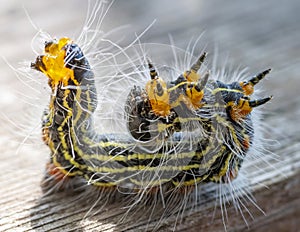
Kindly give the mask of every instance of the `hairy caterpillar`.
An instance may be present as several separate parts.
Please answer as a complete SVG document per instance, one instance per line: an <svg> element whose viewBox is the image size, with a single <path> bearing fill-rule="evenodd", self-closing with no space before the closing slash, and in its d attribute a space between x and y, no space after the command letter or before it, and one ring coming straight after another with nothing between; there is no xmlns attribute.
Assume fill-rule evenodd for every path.
<svg viewBox="0 0 300 232"><path fill-rule="evenodd" d="M44 55L38 57L32 67L46 74L49 78L49 82L52 92L49 108L43 120L43 136L44 140L51 150L51 160L48 166L48 173L47 180L55 184L74 179L81 185L91 184L97 186L118 191L126 189L127 193L134 193L138 196L146 195L151 193L155 195L162 194L166 202L174 196L174 192L189 192L189 186L193 187L204 182L230 182L235 178L246 153L252 142L253 131L250 112L252 108L268 101L270 97L256 101L250 100L249 95L253 92L252 87L270 71L268 70L245 82L236 82L232 84L226 84L219 82L205 74L200 79L196 73L205 56L201 56L198 61L186 72L179 76L168 77L171 81L164 81L164 76L158 77L157 71L153 64L145 60L143 65L147 67L143 71L148 78L149 82L146 86L138 86L131 90L124 108L128 128L131 135L114 134L108 133L100 135L96 134L93 128L92 114L96 108L97 100L92 71L80 48L68 38L63 38L57 41L50 41L46 43Z"/></svg>
<svg viewBox="0 0 300 232"><path fill-rule="evenodd" d="M204 53L193 66L170 84L170 88L158 75L151 63L149 63L151 80L147 83L146 91L136 87L130 92L126 111L129 115L128 124L131 133L136 140L132 138L124 138L117 134L96 134L92 126L92 115L96 107L96 89L94 85L94 76L87 60L79 47L68 38L62 38L58 41L50 41L45 44L45 55L38 56L32 67L42 72L48 76L52 93L48 113L46 110L43 122L43 139L50 148L51 152L51 158L48 167L48 174L54 176L56 181L61 181L65 176L69 178L80 177L90 184L102 187L120 187L143 191L147 189L152 192L154 188L163 188L163 194L167 195L178 187L194 186L201 182L230 182L236 177L243 160L252 142L253 131L250 113L253 108L269 101L272 97L256 100L250 100L249 96L253 93L254 87L270 70L265 71L247 81L227 84L217 81L208 82L209 73L200 78L197 72L205 57ZM203 136L190 139L173 131L191 131L200 129ZM147 144L137 145L137 141L145 141ZM158 149L153 148L161 142ZM143 149L144 145L147 149L147 154Z"/></svg>

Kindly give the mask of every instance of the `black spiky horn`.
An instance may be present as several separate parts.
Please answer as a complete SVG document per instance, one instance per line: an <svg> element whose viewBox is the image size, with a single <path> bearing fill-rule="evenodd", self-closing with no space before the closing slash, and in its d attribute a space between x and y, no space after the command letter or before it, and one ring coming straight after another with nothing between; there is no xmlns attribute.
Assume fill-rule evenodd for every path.
<svg viewBox="0 0 300 232"><path fill-rule="evenodd" d="M252 107L256 107L264 104L271 100L273 97L274 96L271 96L261 99L249 101L249 106Z"/></svg>
<svg viewBox="0 0 300 232"><path fill-rule="evenodd" d="M207 71L205 74L200 80L196 87L197 91L201 91L203 88L204 90L204 88L208 81L208 79L210 75L210 71Z"/></svg>
<svg viewBox="0 0 300 232"><path fill-rule="evenodd" d="M151 63L149 59L147 59L148 65L150 72L151 79L155 79L158 75L158 74L152 63Z"/></svg>
<svg viewBox="0 0 300 232"><path fill-rule="evenodd" d="M197 73L201 66L207 55L207 54L205 51L198 59L196 62L197 63L195 63L191 66L190 70L193 71Z"/></svg>
<svg viewBox="0 0 300 232"><path fill-rule="evenodd" d="M255 85L261 81L265 76L271 72L271 69L268 69L258 74L245 83L245 84L252 83L250 84Z"/></svg>

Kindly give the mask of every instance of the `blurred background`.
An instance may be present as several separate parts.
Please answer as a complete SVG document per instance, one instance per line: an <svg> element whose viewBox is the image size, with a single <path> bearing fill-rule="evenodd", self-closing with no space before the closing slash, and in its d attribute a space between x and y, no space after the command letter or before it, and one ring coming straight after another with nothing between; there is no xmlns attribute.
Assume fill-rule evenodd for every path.
<svg viewBox="0 0 300 232"><path fill-rule="evenodd" d="M104 18L101 29L106 32L126 25L122 41L125 46L137 35L154 22L148 31L141 37L141 42L162 43L170 44L170 39L178 47L185 49L191 40L195 41L201 34L195 53L202 51L204 47L212 56L217 48L220 61L228 59L228 64L237 67L248 68L249 73L254 74L268 68L273 68L272 74L263 82L264 93L274 95L272 102L266 106L266 115L265 120L269 128L276 132L269 138L280 143L274 143L273 151L283 163L283 171L287 177L299 177L300 149L300 129L299 125L300 109L299 85L300 61L300 1L296 0L281 1L277 0L259 0L247 1L231 0L227 1L217 0L204 1L198 0L175 1L169 0L154 0L150 1L132 0L123 1L115 0ZM39 122L43 107L26 104L27 100L22 99L22 95L32 91L22 84L15 69L21 66L29 66L30 62L34 60L36 55L33 51L32 42L39 28L55 37L67 36L74 38L79 35L84 25L88 5L87 1L77 0L28 1L14 0L2 0L0 11L0 71L1 80L0 91L0 168L0 181L1 185L0 194L0 230L20 228L30 228L30 219L26 219L29 210L40 196L39 183L49 150L37 140L27 141L26 136L32 132L38 139L39 133ZM300 226L296 218L299 218L300 206L299 200L294 199L293 210L288 213L290 220L287 224L291 225L290 230L285 230L286 226L284 218L276 227L281 231L296 231L295 227ZM31 107L37 110L35 115L28 116L25 112L31 112ZM299 191L299 182L293 184L295 191ZM20 202L24 203L25 208L19 206ZM48 88L45 80L43 88ZM260 227L267 231L268 226ZM268 222L259 222L266 226ZM255 232L260 230L254 226Z"/></svg>

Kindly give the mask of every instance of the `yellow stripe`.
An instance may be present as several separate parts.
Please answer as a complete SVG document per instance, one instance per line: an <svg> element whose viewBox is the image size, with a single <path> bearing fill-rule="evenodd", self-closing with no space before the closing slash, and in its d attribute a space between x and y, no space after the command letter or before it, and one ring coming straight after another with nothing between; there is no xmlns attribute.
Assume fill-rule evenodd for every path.
<svg viewBox="0 0 300 232"><path fill-rule="evenodd" d="M224 91L228 92L243 93L243 91L241 90L235 89L221 88L216 88L212 90L210 88L210 92L214 95L219 92Z"/></svg>
<svg viewBox="0 0 300 232"><path fill-rule="evenodd" d="M169 182L173 177L168 178L170 179L161 179L148 181L144 180L140 181L132 178L130 178L130 181L134 184L138 186L149 187L159 186L159 185Z"/></svg>
<svg viewBox="0 0 300 232"><path fill-rule="evenodd" d="M223 164L222 167L219 172L211 177L210 180L215 182L219 182L222 177L225 176L226 176L227 172L229 169L229 163L231 159L233 154L231 153L230 153L225 161L226 162L221 163Z"/></svg>
<svg viewBox="0 0 300 232"><path fill-rule="evenodd" d="M173 185L176 186L191 186L197 184L195 183L199 183L205 180L206 178L207 180L208 175L208 174L200 177L196 177L195 175L194 179L193 179L186 181L172 181Z"/></svg>
<svg viewBox="0 0 300 232"><path fill-rule="evenodd" d="M187 84L189 82L184 81L186 82L182 82L168 89L168 93L169 92L173 91L183 85Z"/></svg>
<svg viewBox="0 0 300 232"><path fill-rule="evenodd" d="M80 105L79 107L80 102L79 104L78 99L80 99L81 92L82 92L80 88L78 88L76 94L74 98L74 100L77 105L77 110L75 116L74 114L75 118L73 120L73 124L74 126L77 125L78 122L82 114L82 111Z"/></svg>
<svg viewBox="0 0 300 232"><path fill-rule="evenodd" d="M91 183L93 186L104 187L113 187L119 184L121 182L100 182L96 180L92 180L91 177L90 177L86 174L82 176L89 182L87 183Z"/></svg>
<svg viewBox="0 0 300 232"><path fill-rule="evenodd" d="M226 126L230 131L230 133L229 133L231 137L232 137L235 144L238 148L239 149L241 148L241 144L237 137L236 132L233 126L225 119L218 115L217 116L216 118L217 122L222 123L222 125L226 125ZM236 148L235 150L237 150Z"/></svg>
<svg viewBox="0 0 300 232"><path fill-rule="evenodd" d="M53 163L59 170L61 172L65 175L68 176L72 176L81 175L83 174L82 172L78 170L74 171L69 171L65 170L65 169L57 160L57 156L54 156L53 159Z"/></svg>

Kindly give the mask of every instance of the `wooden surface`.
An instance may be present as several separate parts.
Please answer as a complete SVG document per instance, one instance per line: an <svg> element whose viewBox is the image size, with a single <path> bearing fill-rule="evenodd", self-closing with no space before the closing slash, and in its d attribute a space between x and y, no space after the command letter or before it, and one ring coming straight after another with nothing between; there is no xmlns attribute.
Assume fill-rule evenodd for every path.
<svg viewBox="0 0 300 232"><path fill-rule="evenodd" d="M299 122L300 112L299 81L300 65L300 1L292 0L283 2L278 0L230 1L215 0L205 1L192 0L184 1L147 1L129 0L115 2L105 18L103 29L107 31L125 24L131 24L126 30L125 41L133 38L135 32L139 33L156 19L155 23L143 37L143 42L169 43L169 33L173 38L176 45L184 49L190 40L205 32L198 45L197 50L201 51L205 45L211 55L217 45L220 61L229 55L229 65L249 67L249 73L255 73L269 67L273 68L272 74L263 83L264 93L274 95L272 103L267 105L265 118L267 138L273 141L270 148L278 162L272 162L273 167L264 167L266 172L248 173L251 178L259 179L263 185L252 186L257 203L264 211L265 215L261 213L250 203L249 208L255 219L247 219L249 226L248 231L300 231L300 126ZM74 37L80 32L85 16L87 3L79 0L53 1L19 1L5 0L1 2L0 17L0 52L4 59L0 60L0 73L1 77L0 94L1 119L0 124L0 231L101 231L144 230L148 220L143 219L137 224L133 217L125 223L117 223L123 212L118 204L111 204L107 207L93 210L93 216L83 218L90 205L78 202L75 196L64 196L60 194L52 196L43 196L39 184L49 152L40 140L40 117L43 109L42 105L47 103L47 98L37 99L35 105L27 104L35 101L35 92L29 86L25 87L11 67L20 67L19 63L25 61L27 67L36 55L32 52L31 41L37 31L31 23L56 37L64 35ZM215 208L214 202L208 202L193 208L177 228L180 231L220 231L224 230L219 208ZM245 231L247 227L240 216L229 205L228 210L229 220L227 231ZM161 231L171 231L177 218L171 218L162 225ZM46 80L40 88L47 88ZM27 10L30 19L25 15Z"/></svg>

